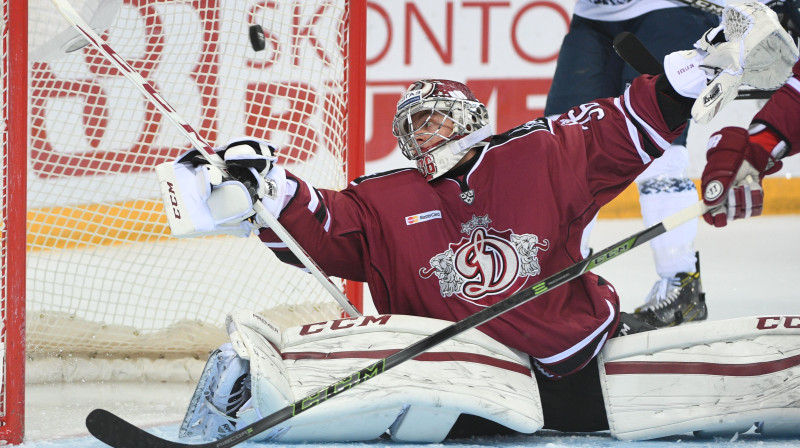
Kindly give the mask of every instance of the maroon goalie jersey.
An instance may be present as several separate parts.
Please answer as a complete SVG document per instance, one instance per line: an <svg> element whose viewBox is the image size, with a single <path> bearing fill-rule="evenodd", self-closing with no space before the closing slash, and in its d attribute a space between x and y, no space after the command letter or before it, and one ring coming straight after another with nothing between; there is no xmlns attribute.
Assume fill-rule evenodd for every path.
<svg viewBox="0 0 800 448"><path fill-rule="evenodd" d="M624 96L580 105L554 121L538 118L492 138L470 170L460 176L427 182L415 169L404 169L362 177L340 192L312 188L299 178L297 193L283 211L279 220L327 274L367 282L378 312L423 316L458 321L581 260L580 245L583 229L601 207L625 189L641 171L683 131L683 125L670 133L657 106L654 77L639 77ZM618 323L618 296L611 285L591 272L485 323L479 329L504 344L530 354L541 368L552 374L566 375L582 367L597 353ZM283 261L298 263L286 248L275 252ZM274 232L263 228L260 237L264 242L277 242Z"/></svg>

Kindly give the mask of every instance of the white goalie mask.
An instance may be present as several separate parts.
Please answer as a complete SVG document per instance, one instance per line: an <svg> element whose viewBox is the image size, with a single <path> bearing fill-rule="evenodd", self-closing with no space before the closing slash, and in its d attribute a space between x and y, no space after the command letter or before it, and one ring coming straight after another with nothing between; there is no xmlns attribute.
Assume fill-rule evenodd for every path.
<svg viewBox="0 0 800 448"><path fill-rule="evenodd" d="M474 95L466 85L455 81L432 79L418 81L411 85L398 103L393 123L393 132L405 157L416 162L417 168L429 182L453 168L463 157L468 149L483 140L491 136L487 109Z"/></svg>

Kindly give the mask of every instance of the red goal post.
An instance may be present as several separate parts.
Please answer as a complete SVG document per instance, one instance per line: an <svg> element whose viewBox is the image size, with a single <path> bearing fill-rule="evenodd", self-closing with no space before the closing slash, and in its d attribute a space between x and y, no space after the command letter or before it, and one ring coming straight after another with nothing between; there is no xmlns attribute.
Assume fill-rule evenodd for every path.
<svg viewBox="0 0 800 448"><path fill-rule="evenodd" d="M56 354L91 359L203 357L227 338L222 327L226 313L240 307L254 309L285 325L326 320L341 315L339 306L312 276L280 263L257 239L215 238L179 240L170 237L152 167L189 149L189 143L95 49L83 47L47 0L3 0L3 93L4 99L2 300L4 366L0 439L19 444L23 433L25 365ZM339 189L364 171L365 0L71 0L73 8L213 145L244 135L265 138L283 147L279 162L318 186ZM28 382L83 380L88 378L69 378L65 372L28 369ZM262 25L266 48L258 52L250 45L249 26ZM361 286L342 283L351 302L361 307Z"/></svg>

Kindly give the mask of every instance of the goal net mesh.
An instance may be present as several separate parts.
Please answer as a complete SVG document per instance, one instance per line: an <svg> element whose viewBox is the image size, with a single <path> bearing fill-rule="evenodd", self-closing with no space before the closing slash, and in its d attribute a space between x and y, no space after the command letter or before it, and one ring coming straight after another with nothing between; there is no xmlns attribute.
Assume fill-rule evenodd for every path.
<svg viewBox="0 0 800 448"><path fill-rule="evenodd" d="M236 308L254 309L285 326L340 317L341 309L311 275L282 264L257 238L221 237L181 240L170 237L153 167L191 149L187 140L126 78L70 28L48 0L31 0L29 27L29 141L27 219L27 345L29 358L77 353L99 356L142 354L156 356L203 354L228 339L223 327L226 314ZM73 2L73 8L211 144L217 146L234 137L249 136L267 139L280 146L279 163L317 186L341 190L348 180L346 166L348 95L348 2L331 0L282 2L234 0L86 0ZM254 50L249 33L252 24L262 25L265 49Z"/></svg>

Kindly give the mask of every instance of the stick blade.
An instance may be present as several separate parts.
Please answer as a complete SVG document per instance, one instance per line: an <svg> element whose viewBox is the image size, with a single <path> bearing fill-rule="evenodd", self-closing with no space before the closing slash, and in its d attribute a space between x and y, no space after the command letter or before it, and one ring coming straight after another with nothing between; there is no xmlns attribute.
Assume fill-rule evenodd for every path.
<svg viewBox="0 0 800 448"><path fill-rule="evenodd" d="M115 448L176 448L189 446L185 444L172 442L162 439L143 430L137 427L108 411L101 409L95 409L89 413L86 419L86 427L93 436L104 443Z"/></svg>

